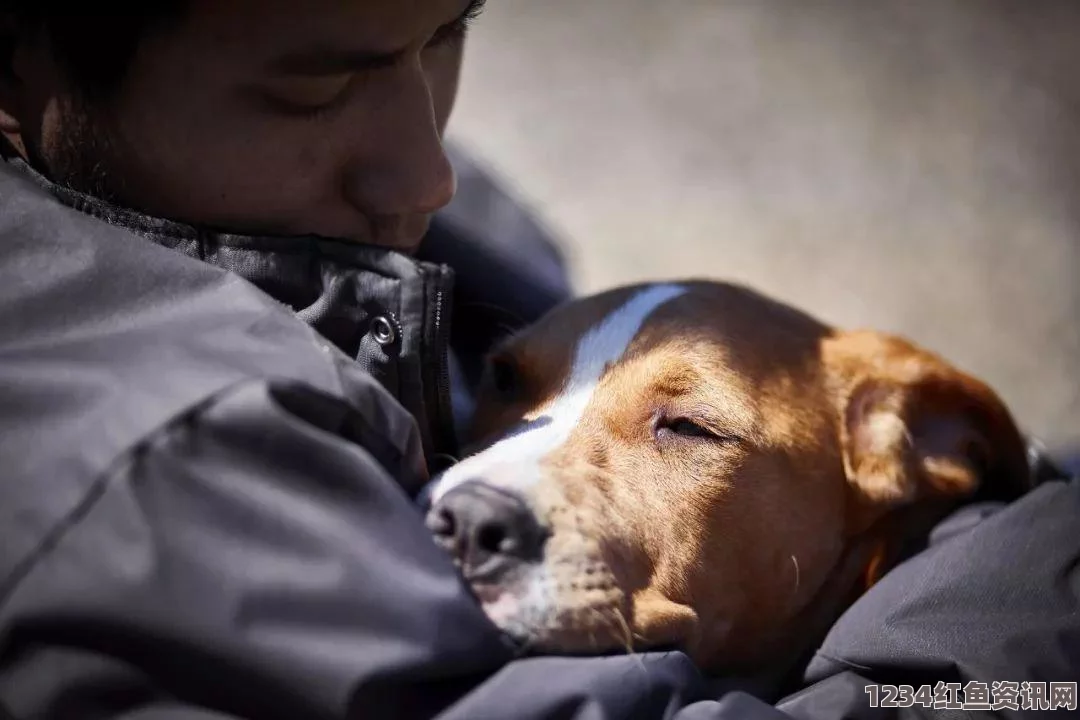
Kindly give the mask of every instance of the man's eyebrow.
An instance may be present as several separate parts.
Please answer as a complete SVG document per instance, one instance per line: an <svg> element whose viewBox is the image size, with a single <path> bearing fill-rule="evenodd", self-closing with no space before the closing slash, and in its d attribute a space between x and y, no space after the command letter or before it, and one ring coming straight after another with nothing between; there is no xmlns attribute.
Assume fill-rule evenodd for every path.
<svg viewBox="0 0 1080 720"><path fill-rule="evenodd" d="M276 57L268 66L270 73L277 75L330 75L382 68L393 65L405 54L404 50L385 52L353 50L315 46Z"/></svg>
<svg viewBox="0 0 1080 720"><path fill-rule="evenodd" d="M279 75L327 75L383 68L394 65L408 52L405 48L389 51L355 50L314 46L277 57L269 65L270 72ZM461 24L466 24L480 14L484 7L486 0L471 0L457 18L442 26L441 30Z"/></svg>

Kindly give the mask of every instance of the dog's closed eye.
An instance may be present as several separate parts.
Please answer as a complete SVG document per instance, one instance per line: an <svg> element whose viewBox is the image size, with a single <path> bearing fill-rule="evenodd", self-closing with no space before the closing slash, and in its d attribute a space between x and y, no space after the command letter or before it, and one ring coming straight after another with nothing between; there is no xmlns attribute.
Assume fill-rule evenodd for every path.
<svg viewBox="0 0 1080 720"><path fill-rule="evenodd" d="M705 423L685 417L661 417L657 418L654 431L658 439L663 439L667 437L687 439L708 440L719 442L736 442L737 438L710 429Z"/></svg>

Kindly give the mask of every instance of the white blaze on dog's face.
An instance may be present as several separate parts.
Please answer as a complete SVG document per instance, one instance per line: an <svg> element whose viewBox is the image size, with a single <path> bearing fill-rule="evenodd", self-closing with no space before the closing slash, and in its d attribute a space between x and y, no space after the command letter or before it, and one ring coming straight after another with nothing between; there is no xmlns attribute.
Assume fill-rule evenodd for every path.
<svg viewBox="0 0 1080 720"><path fill-rule="evenodd" d="M820 589L854 534L890 509L920 497L924 486L946 493L966 494L978 483L970 451L990 432L1021 448L1007 415L986 388L904 342L872 334L840 334L797 311L735 286L698 282L627 287L567 304L495 351L480 395L473 436L479 449L430 485L429 527L455 558L494 623L540 651L585 652L677 645L705 667L739 665L779 638ZM992 431L951 411L949 391L921 406L915 388L926 376L937 379L961 399L954 404L990 413ZM914 471L904 444L910 440L919 453ZM923 443L921 427L934 428Z"/></svg>
<svg viewBox="0 0 1080 720"><path fill-rule="evenodd" d="M497 439L483 454L472 459L468 465L451 470L433 490L435 499L476 473L500 476L500 481L493 484L525 492L543 481L542 461L569 440L584 418L602 379L609 369L623 358L649 316L668 301L684 293L684 289L675 285L662 285L641 290L584 334L574 345L569 367L556 394L534 411L535 417L513 432ZM518 369L507 366L502 369L514 374Z"/></svg>

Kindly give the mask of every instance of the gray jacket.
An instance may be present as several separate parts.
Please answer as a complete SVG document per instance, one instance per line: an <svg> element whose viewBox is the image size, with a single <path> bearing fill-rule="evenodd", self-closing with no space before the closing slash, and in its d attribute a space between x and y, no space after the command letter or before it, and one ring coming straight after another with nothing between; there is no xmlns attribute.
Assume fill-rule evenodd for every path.
<svg viewBox="0 0 1080 720"><path fill-rule="evenodd" d="M464 384L477 373L480 351L510 318L525 322L566 295L558 280L535 275L526 300L496 287L526 288L497 242L469 245L469 223L483 215L483 202L467 218L448 213L434 227L426 261L322 239L257 238L215 233L137 215L57 188L16 161L0 167L0 713L17 718L462 718L609 718L860 717L869 712L864 686L923 676L1022 680L1026 677L1080 678L1078 615L1080 489L1059 478L1014 503L983 507L946 540L915 557L900 587L884 582L836 626L812 662L786 690L737 679L704 679L679 652L604 658L518 658L478 608L444 554L429 539L412 497L437 466L456 451L450 392L450 345ZM941 624L957 620L950 598L982 632L977 647ZM1029 595L1000 591L1002 565L1024 567ZM1025 532L1035 518L1051 518L1041 536L1011 541L1008 532ZM1036 610L1045 618L1019 633L1009 614ZM468 249L456 289L446 262L460 257ZM453 308L461 312L453 334L449 324Z"/></svg>

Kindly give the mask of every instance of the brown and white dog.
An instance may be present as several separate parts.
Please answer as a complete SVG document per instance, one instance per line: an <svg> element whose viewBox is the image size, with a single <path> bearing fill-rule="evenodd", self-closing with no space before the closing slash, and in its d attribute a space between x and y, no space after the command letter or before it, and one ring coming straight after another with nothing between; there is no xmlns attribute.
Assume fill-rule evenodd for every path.
<svg viewBox="0 0 1080 720"><path fill-rule="evenodd" d="M493 623L537 652L584 653L677 646L708 670L745 670L777 657L832 622L889 563L901 546L957 501L994 481L1021 483L1028 473L1024 443L1007 409L989 387L907 341L878 333L841 331L742 287L703 281L625 287L566 304L494 351L474 421L477 450L427 487L428 527L455 560Z"/></svg>

